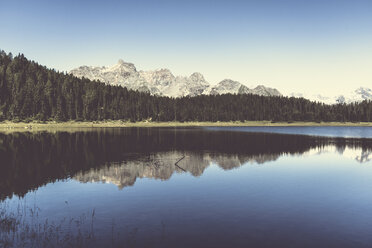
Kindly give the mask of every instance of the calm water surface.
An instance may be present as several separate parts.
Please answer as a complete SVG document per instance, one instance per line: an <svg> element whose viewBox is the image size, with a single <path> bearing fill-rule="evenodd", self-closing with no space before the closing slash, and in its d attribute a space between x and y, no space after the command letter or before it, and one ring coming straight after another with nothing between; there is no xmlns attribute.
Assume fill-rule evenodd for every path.
<svg viewBox="0 0 372 248"><path fill-rule="evenodd" d="M372 128L346 127L285 127L238 127L234 128L137 128L97 129L75 132L49 132L0 134L0 218L0 246L5 244L10 247L54 246L113 247L372 247ZM12 218L22 220L12 226L6 225ZM19 233L35 231L24 240Z"/></svg>
<svg viewBox="0 0 372 248"><path fill-rule="evenodd" d="M267 126L255 126L253 127L208 127L209 130L216 130L220 131L223 130L228 131L251 132L275 133L284 134L306 135L319 136L333 137L354 138L372 138L372 127L348 127L338 126L334 127L330 126L284 126L273 127Z"/></svg>

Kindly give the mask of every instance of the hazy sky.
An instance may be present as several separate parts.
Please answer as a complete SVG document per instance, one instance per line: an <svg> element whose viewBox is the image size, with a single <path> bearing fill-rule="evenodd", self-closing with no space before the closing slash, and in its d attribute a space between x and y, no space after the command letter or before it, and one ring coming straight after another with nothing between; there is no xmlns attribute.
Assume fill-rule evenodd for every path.
<svg viewBox="0 0 372 248"><path fill-rule="evenodd" d="M365 1L359 0L288 0L204 1L200 0L176 1L136 0L126 1L76 1L0 0L0 49L16 54L20 52L44 65L64 71L83 65L108 65L115 64L119 58L135 64L138 70L149 70L168 67L175 75L188 75L196 71L201 72L210 83L214 84L226 78L237 80L249 86L260 84L278 88L281 92L318 92L326 94L348 91L360 86L372 87L372 0Z"/></svg>

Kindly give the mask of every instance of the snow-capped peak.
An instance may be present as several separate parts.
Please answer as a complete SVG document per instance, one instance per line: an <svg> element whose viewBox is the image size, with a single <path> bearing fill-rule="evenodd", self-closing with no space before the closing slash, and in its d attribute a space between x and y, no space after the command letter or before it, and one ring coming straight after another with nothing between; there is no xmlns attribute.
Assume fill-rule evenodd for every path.
<svg viewBox="0 0 372 248"><path fill-rule="evenodd" d="M131 73L136 73L137 71L135 66L133 65L135 64L125 62L121 59L120 59L117 64L114 65L110 67L103 67L103 72L107 73L111 73L118 74L116 73L122 74Z"/></svg>
<svg viewBox="0 0 372 248"><path fill-rule="evenodd" d="M193 82L200 83L198 84L204 85L208 85L209 87L209 83L207 82L202 74L198 72L194 72L194 73L190 75L189 79Z"/></svg>
<svg viewBox="0 0 372 248"><path fill-rule="evenodd" d="M372 98L372 89L365 87L361 87L355 90L355 94L360 96L362 99L367 100L371 100Z"/></svg>
<svg viewBox="0 0 372 248"><path fill-rule="evenodd" d="M259 85L253 89L253 94L256 94L266 96L280 96L282 95L277 89L266 87L263 85Z"/></svg>
<svg viewBox="0 0 372 248"><path fill-rule="evenodd" d="M242 84L236 81L229 79L224 79L215 86L213 88L212 86L210 90L208 93L213 95L220 94L227 94L225 93L237 94L239 93L239 89L242 85Z"/></svg>

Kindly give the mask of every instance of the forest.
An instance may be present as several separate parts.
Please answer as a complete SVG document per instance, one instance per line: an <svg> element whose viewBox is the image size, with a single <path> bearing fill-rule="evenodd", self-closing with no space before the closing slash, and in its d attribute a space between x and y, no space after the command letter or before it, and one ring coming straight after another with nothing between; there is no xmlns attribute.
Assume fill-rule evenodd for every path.
<svg viewBox="0 0 372 248"><path fill-rule="evenodd" d="M178 121L182 122L191 121L262 121L304 121L327 122L333 121L344 122L372 122L372 101L365 101L359 103L329 105L317 102L313 102L303 98L285 97L271 97L248 94L200 95L202 96L174 98L159 96L154 96L146 93L130 90L124 87L111 85L86 79L81 79L69 74L51 69L29 60L22 54L15 56L0 49L0 120L25 121L35 120L44 121L52 120L59 121L66 121L70 120L83 121L108 120L139 121L147 120L152 121Z"/></svg>

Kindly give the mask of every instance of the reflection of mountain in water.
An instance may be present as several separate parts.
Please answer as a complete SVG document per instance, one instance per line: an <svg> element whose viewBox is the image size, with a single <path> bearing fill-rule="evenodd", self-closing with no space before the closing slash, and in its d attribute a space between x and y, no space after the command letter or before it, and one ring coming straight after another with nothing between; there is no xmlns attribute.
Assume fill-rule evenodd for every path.
<svg viewBox="0 0 372 248"><path fill-rule="evenodd" d="M278 159L280 155L263 154L246 156L242 155L200 153L188 152L183 153L175 151L173 152L168 152L153 154L131 161L126 161L119 163L115 163L107 164L99 168L94 168L84 172L79 172L72 178L83 183L92 182L112 183L122 189L127 186L132 186L136 182L137 178L150 178L164 180L169 180L174 173L189 173L195 176L200 176L208 166L213 163L225 170L237 168L247 163L253 163L262 164L269 161L274 161ZM330 152L338 151L340 155L353 159L361 163L370 161L371 151L359 149L344 147L340 150L333 146L325 146L327 147L313 148L306 153L309 155L320 154Z"/></svg>
<svg viewBox="0 0 372 248"><path fill-rule="evenodd" d="M165 152L150 155L133 161L125 161L121 163L115 163L110 165L106 165L100 168L78 173L73 178L82 182L109 182L114 184L121 188L133 185L137 178L152 178L166 180L170 178L174 172L183 172L183 170L189 172L195 176L198 176L202 174L205 168L209 166L209 161L204 159L203 155L193 155L186 153L184 154L180 152ZM179 162L177 167L176 162L180 160L183 159Z"/></svg>
<svg viewBox="0 0 372 248"><path fill-rule="evenodd" d="M218 164L222 169L232 169L248 162L263 163L267 161L275 160L284 154L299 154L331 146L339 150L353 150L360 151L356 158L361 162L369 160L371 155L372 139L348 139L276 134L230 132L223 131L219 132L196 128L125 128L123 129L104 129L74 132L61 132L51 133L45 132L0 134L0 199L13 195L22 196L26 193L50 182L73 177L82 181L110 181L122 187L133 184L138 177L148 177L166 180L175 172L181 172L186 171L195 176L201 175L211 162ZM175 164L185 154L185 158L178 163L179 168Z"/></svg>
<svg viewBox="0 0 372 248"><path fill-rule="evenodd" d="M367 162L371 161L372 153L372 151L362 151L361 155L356 157L356 160L360 162L361 163Z"/></svg>
<svg viewBox="0 0 372 248"><path fill-rule="evenodd" d="M154 154L132 161L126 161L119 163L106 164L105 166L99 168L91 169L89 171L77 173L73 178L81 182L96 182L111 183L116 185L121 189L126 186L133 186L137 178L151 178L163 180L167 180L175 173L180 173L187 172L195 176L200 176L208 166L213 162L225 170L236 168L248 162L263 163L267 161L276 160L280 155L262 155L246 157L237 155L217 154L186 152L183 153L175 151Z"/></svg>
<svg viewBox="0 0 372 248"><path fill-rule="evenodd" d="M371 148L366 147L362 148L354 147L349 147L345 145L340 145L338 146L332 146L322 147L314 149L309 150L306 154L310 155L326 153L332 152L336 152L344 157L352 159L360 163L365 163L371 161L372 155L372 153Z"/></svg>
<svg viewBox="0 0 372 248"><path fill-rule="evenodd" d="M337 151L342 155L349 158L354 159L360 163L365 163L371 161L372 153L372 151L371 150L363 149L353 149L346 147L341 147L343 148L338 148Z"/></svg>

